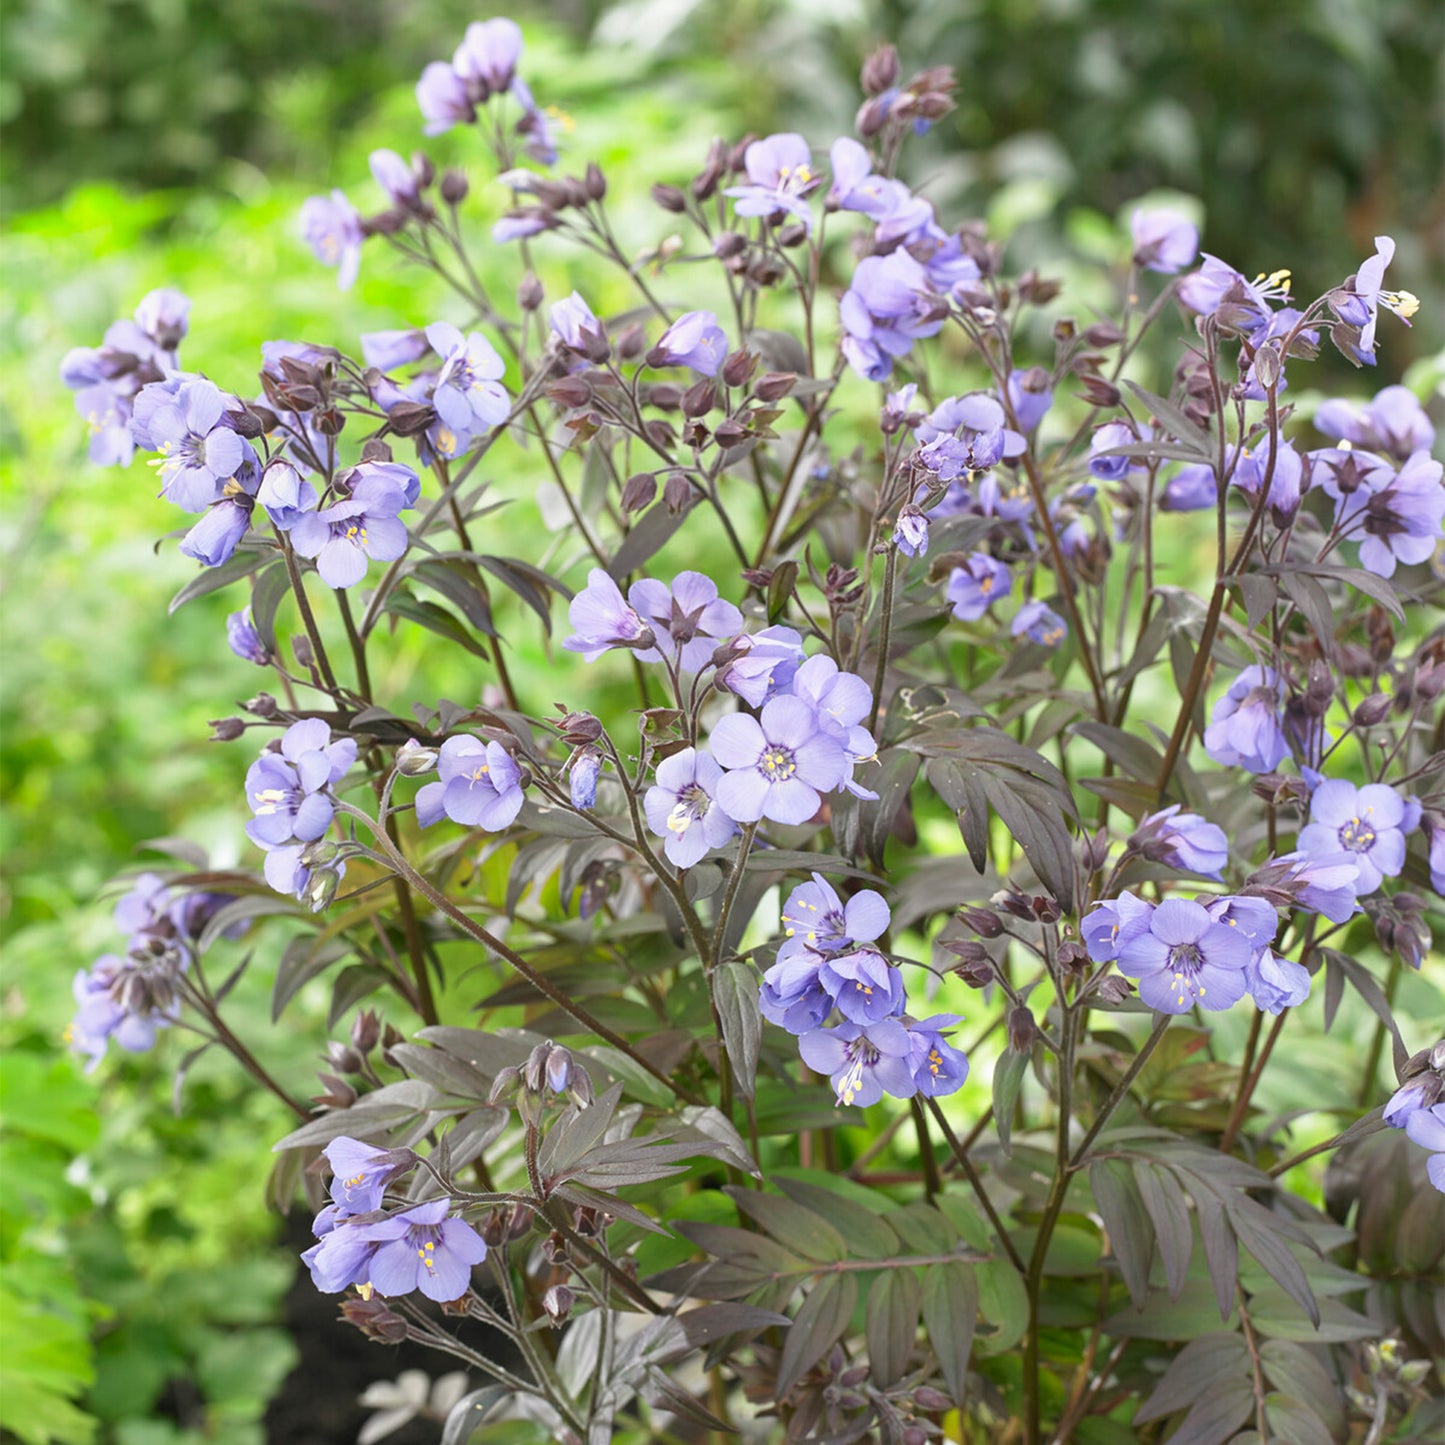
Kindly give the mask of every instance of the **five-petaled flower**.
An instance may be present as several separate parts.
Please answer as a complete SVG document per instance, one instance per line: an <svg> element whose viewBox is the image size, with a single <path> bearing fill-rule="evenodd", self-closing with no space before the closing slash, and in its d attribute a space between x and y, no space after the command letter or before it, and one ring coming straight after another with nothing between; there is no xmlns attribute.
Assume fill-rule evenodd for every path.
<svg viewBox="0 0 1445 1445"><path fill-rule="evenodd" d="M445 817L461 825L498 833L511 824L520 811L524 800L520 768L510 752L496 740L484 742L468 733L448 738L441 746L438 761L439 780L421 787L416 798L417 821L425 828Z"/></svg>
<svg viewBox="0 0 1445 1445"><path fill-rule="evenodd" d="M650 830L664 841L664 851L668 859L679 869L692 868L709 850L723 846L738 829L716 798L723 771L717 760L708 753L689 747L667 757L656 766L656 781L644 796L644 812Z"/></svg>
<svg viewBox="0 0 1445 1445"><path fill-rule="evenodd" d="M1397 876L1404 865L1406 849L1405 832L1414 827L1419 818L1419 804L1411 805L1391 787L1381 784L1356 785L1344 779L1329 779L1319 784L1311 795L1309 821L1299 832L1298 851L1310 859L1332 858L1342 852L1350 854L1357 866L1356 892L1362 897L1378 890L1384 878Z"/></svg>
<svg viewBox="0 0 1445 1445"><path fill-rule="evenodd" d="M801 824L813 817L821 806L821 794L841 786L848 772L848 760L844 745L824 726L814 708L800 698L780 695L764 705L760 719L740 712L723 718L714 729L709 744L716 758L728 771L718 784L718 799L729 816L740 822L756 822L765 817L782 824Z"/></svg>

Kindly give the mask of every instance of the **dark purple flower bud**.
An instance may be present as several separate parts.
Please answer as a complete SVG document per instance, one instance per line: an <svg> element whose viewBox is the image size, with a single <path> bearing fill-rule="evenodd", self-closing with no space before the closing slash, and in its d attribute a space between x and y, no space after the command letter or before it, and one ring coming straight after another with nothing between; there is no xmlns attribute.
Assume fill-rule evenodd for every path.
<svg viewBox="0 0 1445 1445"><path fill-rule="evenodd" d="M674 186L657 183L652 186L651 195L654 202L664 210L674 214L684 213L686 209L686 197L680 189Z"/></svg>
<svg viewBox="0 0 1445 1445"><path fill-rule="evenodd" d="M1004 925L995 913L990 909L979 907L967 907L960 910L959 917L974 933L983 938L992 939L1001 936L1004 931Z"/></svg>
<svg viewBox="0 0 1445 1445"><path fill-rule="evenodd" d="M410 1328L406 1319L392 1311L380 1296L371 1295L364 1299L357 1296L349 1296L341 1301L340 1308L343 1318L368 1338L386 1344L397 1345L407 1339Z"/></svg>
<svg viewBox="0 0 1445 1445"><path fill-rule="evenodd" d="M664 502L671 514L677 515L691 505L695 495L695 489L691 480L683 473L673 472L668 477L664 485Z"/></svg>
<svg viewBox="0 0 1445 1445"><path fill-rule="evenodd" d="M732 231L725 231L718 234L713 243L713 254L718 259L724 261L740 256L746 249L747 243L745 235Z"/></svg>
<svg viewBox="0 0 1445 1445"><path fill-rule="evenodd" d="M623 489L620 506L623 513L629 515L644 509L652 503L657 493L657 485L655 473L638 473L629 478Z"/></svg>
<svg viewBox="0 0 1445 1445"><path fill-rule="evenodd" d="M1117 975L1111 974L1102 979L1097 988L1097 996L1103 1004L1118 1006L1128 999L1132 991L1131 986L1127 980Z"/></svg>
<svg viewBox="0 0 1445 1445"><path fill-rule="evenodd" d="M896 49L892 44L886 44L868 56L861 69L861 85L865 94L871 97L879 95L895 84L899 71L899 61Z"/></svg>
<svg viewBox="0 0 1445 1445"><path fill-rule="evenodd" d="M242 719L232 717L222 719L212 720L207 724L213 728L210 741L227 742L236 740L244 734L246 727Z"/></svg>
<svg viewBox="0 0 1445 1445"><path fill-rule="evenodd" d="M564 741L573 746L581 746L595 742L603 736L602 724L594 715L584 712L567 712L557 724Z"/></svg>
<svg viewBox="0 0 1445 1445"><path fill-rule="evenodd" d="M548 1288L542 1297L542 1307L553 1327L559 1329L569 1316L575 1301L574 1292L566 1285L558 1284Z"/></svg>

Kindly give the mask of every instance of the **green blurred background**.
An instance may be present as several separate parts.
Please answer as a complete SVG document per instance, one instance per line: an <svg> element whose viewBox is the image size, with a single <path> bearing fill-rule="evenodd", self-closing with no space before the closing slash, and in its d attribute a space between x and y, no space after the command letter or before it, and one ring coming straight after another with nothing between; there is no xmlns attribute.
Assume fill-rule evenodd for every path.
<svg viewBox="0 0 1445 1445"><path fill-rule="evenodd" d="M59 1052L73 972L113 943L101 885L137 860L138 841L184 832L224 862L247 858L237 813L242 755L206 743L207 724L263 684L221 641L230 599L210 597L168 620L165 602L194 569L155 537L176 519L154 503L150 472L95 469L55 364L159 285L179 286L195 303L183 364L245 391L262 341L280 336L355 346L359 332L450 315L445 296L391 259L369 254L357 290L343 298L295 237L295 214L305 194L337 184L364 208L380 204L364 159L379 144L406 151L422 142L411 86L425 61L450 56L474 5L267 0L10 0L0 50L4 288L0 305L0 595L5 640L0 702L5 972L0 1007L5 1127L0 1169L0 1424L28 1441L249 1445L264 1438L261 1411L295 1357L276 1320L291 1270L264 1209L258 1140L279 1136L286 1122L222 1060L204 1059L187 1081L183 1117L170 1112L177 1037L152 1056L106 1061L97 1083ZM1327 355L1310 385L1367 393L1406 374L1424 391L1441 341L1441 136L1437 77L1445 13L1429 0L954 0L950 3L825 3L821 0L580 0L528 8L528 81L575 120L564 169L596 157L608 170L625 239L642 246L670 228L645 198L651 180L681 181L699 165L710 137L797 127L821 142L850 129L860 59L883 38L896 41L905 67L949 63L960 73L959 106L913 153L910 168L951 220L978 213L1017 235L1011 257L1096 288L1133 198L1173 191L1203 204L1205 246L1247 272L1292 267L1302 296L1339 281L1387 231L1400 243L1391 279L1424 301L1412 332L1385 318L1379 371L1362 377ZM324 990L267 1036L263 1056L296 1091L308 1094L326 1031ZM1344 1009L1332 1039L1330 1096L1350 1100L1371 1028ZM427 146L473 175L479 239L502 203L470 136L456 132ZM266 1030L265 961L237 998L243 1026ZM1400 1010L1416 1022L1440 1017L1439 990L1406 978ZM482 270L499 294L516 284L518 259L481 244ZM548 284L600 282L544 245ZM1283 1068L1279 1110L1318 1102L1318 1073L1295 1099ZM392 681L404 687L426 644L407 643ZM532 649L520 665L543 692L546 660Z"/></svg>

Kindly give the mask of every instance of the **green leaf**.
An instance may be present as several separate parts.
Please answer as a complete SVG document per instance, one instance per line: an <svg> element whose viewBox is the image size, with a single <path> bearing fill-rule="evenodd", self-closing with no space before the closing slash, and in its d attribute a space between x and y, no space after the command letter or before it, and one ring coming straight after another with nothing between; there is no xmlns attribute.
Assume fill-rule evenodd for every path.
<svg viewBox="0 0 1445 1445"><path fill-rule="evenodd" d="M877 1275L869 1292L865 1314L867 1344L872 1378L879 1387L885 1389L897 1381L906 1371L917 1333L922 1291L916 1274L911 1270L887 1270Z"/></svg>
<svg viewBox="0 0 1445 1445"><path fill-rule="evenodd" d="M1309 1401L1312 1409L1318 1413L1332 1436L1343 1438L1348 1430L1344 1401L1339 1388L1319 1360L1302 1344L1286 1340L1266 1340L1259 1351L1266 1379L1284 1395Z"/></svg>
<svg viewBox="0 0 1445 1445"><path fill-rule="evenodd" d="M711 975L712 996L722 1025L723 1045L739 1092L749 1101L755 1097L756 1079L762 1032L758 978L754 971L742 963L726 962L714 969Z"/></svg>
<svg viewBox="0 0 1445 1445"><path fill-rule="evenodd" d="M826 1274L808 1295L786 1335L779 1367L775 1398L783 1399L803 1375L820 1360L849 1327L858 1302L859 1289L856 1276L850 1273Z"/></svg>
<svg viewBox="0 0 1445 1445"><path fill-rule="evenodd" d="M1007 1259L997 1258L976 1263L973 1267L978 1290L979 1310L985 1322L994 1326L994 1330L978 1337L978 1348L984 1355L997 1355L1011 1350L1023 1336L1028 1324L1028 1299L1023 1279Z"/></svg>
<svg viewBox="0 0 1445 1445"><path fill-rule="evenodd" d="M1109 1242L1135 1307L1142 1308L1148 1295L1149 1264L1154 1240L1154 1229L1141 1197L1134 1173L1127 1161L1119 1159L1099 1159L1090 1166L1088 1180L1109 1237Z"/></svg>
<svg viewBox="0 0 1445 1445"><path fill-rule="evenodd" d="M1136 1186L1153 1226L1171 1297L1177 1299L1183 1288L1193 1250L1193 1235L1189 1212L1183 1191L1173 1173L1162 1166L1139 1160L1133 1164Z"/></svg>
<svg viewBox="0 0 1445 1445"><path fill-rule="evenodd" d="M900 1244L897 1234L883 1217L864 1206L830 1191L785 1177L772 1180L782 1191L797 1203L827 1218L843 1235L852 1254L860 1258L886 1258L899 1252ZM892 1206L892 1201L879 1197L887 1208Z"/></svg>
<svg viewBox="0 0 1445 1445"><path fill-rule="evenodd" d="M966 1382L979 1306L979 1289L973 1267L962 1263L950 1263L925 1270L922 1291L922 1311L925 1333L953 1401L961 1407L966 1393Z"/></svg>
<svg viewBox="0 0 1445 1445"><path fill-rule="evenodd" d="M1287 1395L1275 1393L1267 1396L1265 1402L1265 1415L1273 1438L1295 1445L1334 1445L1334 1436L1315 1411L1302 1401Z"/></svg>
<svg viewBox="0 0 1445 1445"><path fill-rule="evenodd" d="M833 1263L848 1259L848 1247L844 1238L827 1219L787 1198L765 1192L728 1186L725 1191L741 1212L749 1216L779 1242L818 1263Z"/></svg>
<svg viewBox="0 0 1445 1445"><path fill-rule="evenodd" d="M490 660L491 654L487 646L476 639L460 619L439 605L417 599L399 587L392 592L384 607L384 611L411 621L439 635L477 657Z"/></svg>
<svg viewBox="0 0 1445 1445"><path fill-rule="evenodd" d="M1379 1338L1383 1331L1378 1323L1330 1298L1319 1303L1319 1324L1315 1324L1298 1303L1282 1290L1271 1289L1257 1292L1249 1302L1250 1318L1257 1332L1269 1338L1315 1344L1344 1343L1353 1340Z"/></svg>
<svg viewBox="0 0 1445 1445"><path fill-rule="evenodd" d="M1016 1105L1029 1061L1029 1054L1009 1048L995 1065L992 1082L992 1098L994 1117L1001 1147L1006 1155L1011 1154L1011 1133Z"/></svg>

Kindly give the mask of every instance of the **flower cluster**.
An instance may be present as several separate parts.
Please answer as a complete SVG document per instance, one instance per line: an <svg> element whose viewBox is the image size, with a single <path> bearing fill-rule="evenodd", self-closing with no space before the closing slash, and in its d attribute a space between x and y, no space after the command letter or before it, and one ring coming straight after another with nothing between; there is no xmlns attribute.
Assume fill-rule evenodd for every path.
<svg viewBox="0 0 1445 1445"><path fill-rule="evenodd" d="M472 1267L486 1259L486 1245L470 1225L451 1216L451 1200L435 1199L389 1214L381 1210L388 1185L416 1166L416 1156L409 1150L383 1151L344 1135L333 1140L323 1151L332 1170L331 1201L317 1216L312 1227L320 1242L301 1254L317 1289L326 1293L339 1293L355 1285L366 1299L374 1292L391 1299L416 1292L441 1303L456 1300L470 1289Z"/></svg>
<svg viewBox="0 0 1445 1445"><path fill-rule="evenodd" d="M246 796L254 815L246 827L247 836L267 853L264 868L267 881L274 889L320 906L328 901L344 869L344 862L334 861L335 847L323 842L335 813L333 790L357 759L356 740L346 737L333 742L329 726L322 719L310 718L293 723L278 742L268 746L246 774Z"/></svg>
<svg viewBox="0 0 1445 1445"><path fill-rule="evenodd" d="M792 892L783 908L784 939L762 982L760 1001L763 1016L799 1037L799 1051L807 1066L830 1077L840 1104L868 1106L882 1097L941 1096L957 1091L967 1077L968 1059L944 1039L943 1032L959 1022L959 1016L939 1014L920 1021L909 1016L901 972L875 944L890 926L890 909L880 893L862 889L845 902L818 873ZM836 1011L838 1022L825 1027Z"/></svg>

